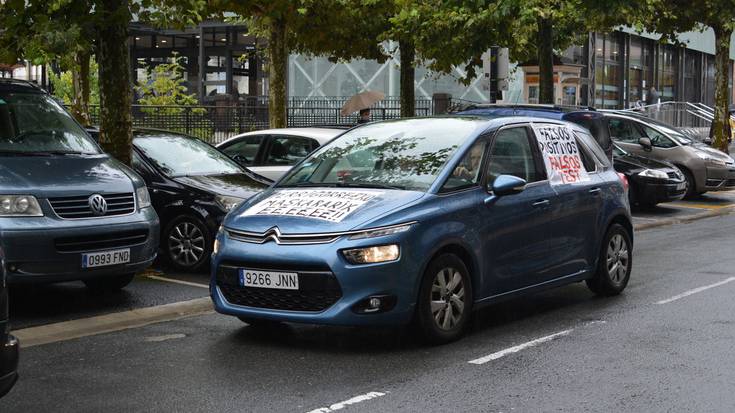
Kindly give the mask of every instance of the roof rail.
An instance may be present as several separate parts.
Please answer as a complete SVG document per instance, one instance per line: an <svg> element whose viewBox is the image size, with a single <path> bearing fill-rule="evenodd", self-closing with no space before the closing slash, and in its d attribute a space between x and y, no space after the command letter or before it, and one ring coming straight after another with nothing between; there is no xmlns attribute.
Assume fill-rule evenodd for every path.
<svg viewBox="0 0 735 413"><path fill-rule="evenodd" d="M510 104L476 103L461 103L451 107L447 112L451 113L475 109L505 108L510 109L541 109L561 111L583 110L596 111L595 107L587 106L568 105L548 104Z"/></svg>
<svg viewBox="0 0 735 413"><path fill-rule="evenodd" d="M25 86L33 88L39 90L43 91L43 90L39 85L34 82L29 81L25 80L10 78L0 78L0 84L9 84L15 86Z"/></svg>

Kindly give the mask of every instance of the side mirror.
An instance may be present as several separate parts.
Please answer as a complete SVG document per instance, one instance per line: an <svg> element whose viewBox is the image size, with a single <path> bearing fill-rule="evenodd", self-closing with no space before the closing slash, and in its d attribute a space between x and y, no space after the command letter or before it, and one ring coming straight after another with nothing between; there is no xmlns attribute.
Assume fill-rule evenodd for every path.
<svg viewBox="0 0 735 413"><path fill-rule="evenodd" d="M527 182L523 179L512 175L499 175L493 183L488 185L488 189L496 196L505 196L519 193L525 190Z"/></svg>
<svg viewBox="0 0 735 413"><path fill-rule="evenodd" d="M646 151L651 151L652 149L652 143L650 139L651 138L643 137L641 138L639 138L639 143L643 148Z"/></svg>
<svg viewBox="0 0 735 413"><path fill-rule="evenodd" d="M703 143L707 145L712 146L713 142L713 141L710 137L706 137L703 139Z"/></svg>

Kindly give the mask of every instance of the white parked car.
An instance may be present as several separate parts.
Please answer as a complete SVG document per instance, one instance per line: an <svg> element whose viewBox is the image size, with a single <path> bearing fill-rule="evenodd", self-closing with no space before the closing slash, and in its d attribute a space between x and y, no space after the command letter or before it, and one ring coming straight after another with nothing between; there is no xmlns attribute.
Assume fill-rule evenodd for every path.
<svg viewBox="0 0 735 413"><path fill-rule="evenodd" d="M315 149L321 146L343 132L345 129L335 128L325 128L308 127L304 128L290 128L263 130L245 133L231 138L217 145L218 148L237 162L258 174L273 180L277 180L293 166Z"/></svg>

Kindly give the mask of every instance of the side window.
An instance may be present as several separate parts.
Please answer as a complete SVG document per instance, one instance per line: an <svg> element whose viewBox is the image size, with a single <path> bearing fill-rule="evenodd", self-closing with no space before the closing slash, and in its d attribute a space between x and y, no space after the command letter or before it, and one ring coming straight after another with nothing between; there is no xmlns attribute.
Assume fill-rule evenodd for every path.
<svg viewBox="0 0 735 413"><path fill-rule="evenodd" d="M254 135L252 136L246 136L227 146L221 149L224 153L234 160L243 165L253 165L261 144L264 138L264 135Z"/></svg>
<svg viewBox="0 0 735 413"><path fill-rule="evenodd" d="M608 124L610 135L613 140L629 143L638 143L639 139L643 136L633 123L625 119L613 118L609 118Z"/></svg>
<svg viewBox="0 0 735 413"><path fill-rule="evenodd" d="M481 164L486 145L484 140L475 143L464 156L448 178L440 191L446 192L478 185L481 174Z"/></svg>
<svg viewBox="0 0 735 413"><path fill-rule="evenodd" d="M488 171L488 184L491 184L500 175L513 175L521 178L525 180L529 183L544 179L545 174L539 170L534 158L534 153L529 138L527 127L513 127L515 128L504 129L498 132L495 137L489 156Z"/></svg>
<svg viewBox="0 0 735 413"><path fill-rule="evenodd" d="M282 136L284 137L274 137L271 142L268 152L265 159L265 165L294 165L309 154L318 144L313 139L302 137Z"/></svg>
<svg viewBox="0 0 735 413"><path fill-rule="evenodd" d="M579 154L585 169L588 173L592 173L596 172L597 166L594 159L592 154L589 151L586 146L579 142L578 139L577 145L579 150Z"/></svg>
<svg viewBox="0 0 735 413"><path fill-rule="evenodd" d="M676 146L675 142L674 142L669 138L656 130L647 126L643 126L644 132L651 142L654 147L663 148L671 148Z"/></svg>

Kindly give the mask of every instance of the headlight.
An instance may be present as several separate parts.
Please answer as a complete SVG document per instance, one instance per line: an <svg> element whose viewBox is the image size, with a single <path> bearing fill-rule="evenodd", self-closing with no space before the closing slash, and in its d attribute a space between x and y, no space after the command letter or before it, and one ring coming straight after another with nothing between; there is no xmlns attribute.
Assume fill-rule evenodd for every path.
<svg viewBox="0 0 735 413"><path fill-rule="evenodd" d="M136 190L136 196L139 210L140 209L152 206L151 205L151 200L150 195L147 189L144 185Z"/></svg>
<svg viewBox="0 0 735 413"><path fill-rule="evenodd" d="M23 216L36 217L43 216L43 213L37 200L34 196L28 195L0 195L0 216L7 217L18 217Z"/></svg>
<svg viewBox="0 0 735 413"><path fill-rule="evenodd" d="M224 211L228 212L235 207L245 200L242 198L220 195L215 196L215 201Z"/></svg>
<svg viewBox="0 0 735 413"><path fill-rule="evenodd" d="M404 232L408 230L413 223L406 224L390 227L384 228L380 228L357 233L356 233L348 237L351 240L355 240L362 239L371 238L390 235Z"/></svg>
<svg viewBox="0 0 735 413"><path fill-rule="evenodd" d="M375 246L371 247L343 250L342 253L350 264L365 264L385 262L398 260L400 253L400 247L396 244L391 244L389 245Z"/></svg>
<svg viewBox="0 0 735 413"><path fill-rule="evenodd" d="M213 245L213 254L217 254L219 252L220 246L219 238L224 231L224 230L223 226L220 226L215 237Z"/></svg>
<svg viewBox="0 0 735 413"><path fill-rule="evenodd" d="M655 179L660 179L664 180L668 179L668 177L667 173L663 172L663 171L650 169L646 169L638 174L639 176L644 177Z"/></svg>
<svg viewBox="0 0 735 413"><path fill-rule="evenodd" d="M694 152L700 159L704 160L707 165L718 166L726 166L726 162L722 160L715 158L704 152L698 151Z"/></svg>

